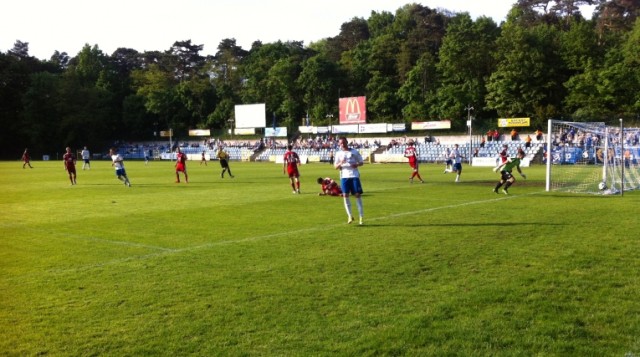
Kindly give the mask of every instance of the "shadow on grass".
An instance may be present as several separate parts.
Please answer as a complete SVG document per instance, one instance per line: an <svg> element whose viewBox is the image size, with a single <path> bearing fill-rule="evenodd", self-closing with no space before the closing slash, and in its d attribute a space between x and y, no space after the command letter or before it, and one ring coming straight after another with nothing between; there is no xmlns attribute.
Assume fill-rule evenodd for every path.
<svg viewBox="0 0 640 357"><path fill-rule="evenodd" d="M504 227L504 223L497 222L493 223L423 223L411 223L407 224L381 223L376 222L372 223L365 222L365 225L357 225L361 228L372 227L495 227ZM510 225L519 226L532 226L536 227L547 226L565 226L569 224L561 223L537 222L509 222Z"/></svg>

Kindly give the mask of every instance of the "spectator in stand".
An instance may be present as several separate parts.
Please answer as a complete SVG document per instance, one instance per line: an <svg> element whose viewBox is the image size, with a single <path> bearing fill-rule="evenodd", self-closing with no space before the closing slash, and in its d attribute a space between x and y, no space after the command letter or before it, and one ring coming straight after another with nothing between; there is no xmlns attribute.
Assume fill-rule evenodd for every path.
<svg viewBox="0 0 640 357"><path fill-rule="evenodd" d="M321 196L327 195L330 196L338 196L342 195L342 192L338 184L332 179L328 177L324 178L324 179L320 177L317 179L317 183L321 185L321 191L323 191L318 194Z"/></svg>
<svg viewBox="0 0 640 357"><path fill-rule="evenodd" d="M519 140L518 135L518 131L514 128L513 128L510 133L511 139L513 141Z"/></svg>
<svg viewBox="0 0 640 357"><path fill-rule="evenodd" d="M182 153L180 147L176 147L176 162L175 166L176 170L176 183L180 183L180 177L179 173L181 172L184 174L185 182L188 183L188 176L186 166L187 157L186 154Z"/></svg>
<svg viewBox="0 0 640 357"><path fill-rule="evenodd" d="M525 137L525 146L527 149L531 147L531 143L532 139L530 135L527 135L526 139Z"/></svg>
<svg viewBox="0 0 640 357"><path fill-rule="evenodd" d="M425 183L424 182L420 175L419 170L419 165L417 151L414 145L413 140L410 140L406 149L405 148L404 157L408 158L410 167L412 168L412 174L409 179L409 183L413 183L414 177L417 177L421 183Z"/></svg>
<svg viewBox="0 0 640 357"><path fill-rule="evenodd" d="M30 155L28 151L28 148L25 148L25 149L22 156L23 165L23 169L25 169L27 165L31 168L33 168L30 163Z"/></svg>
<svg viewBox="0 0 640 357"><path fill-rule="evenodd" d="M543 140L543 132L539 129L537 129L535 133L536 137L536 140L539 142Z"/></svg>
<svg viewBox="0 0 640 357"><path fill-rule="evenodd" d="M486 139L489 143L490 142L493 140L493 130L491 129L489 129L486 134Z"/></svg>
<svg viewBox="0 0 640 357"><path fill-rule="evenodd" d="M66 152L63 156L63 161L65 170L68 172L69 178L72 186L77 184L76 175L76 158L74 154L72 152L70 147L66 147Z"/></svg>
<svg viewBox="0 0 640 357"><path fill-rule="evenodd" d="M526 155L524 150L523 150L521 146L518 146L517 151L518 154L522 153L523 157Z"/></svg>
<svg viewBox="0 0 640 357"><path fill-rule="evenodd" d="M629 168L630 167L631 157L631 152L629 149L625 149L623 156L624 158L624 164L625 168Z"/></svg>
<svg viewBox="0 0 640 357"><path fill-rule="evenodd" d="M495 141L499 141L500 139L500 134L498 130L499 129L497 129L493 131L493 140Z"/></svg>
<svg viewBox="0 0 640 357"><path fill-rule="evenodd" d="M481 144L480 142L480 147L483 148L485 147L486 140L485 137L482 137Z"/></svg>
<svg viewBox="0 0 640 357"><path fill-rule="evenodd" d="M293 151L293 147L291 144L287 146L287 150L284 154L283 163L283 173L287 173L289 177L291 186L294 194L300 194L300 186L298 165L301 163L300 159L297 153Z"/></svg>

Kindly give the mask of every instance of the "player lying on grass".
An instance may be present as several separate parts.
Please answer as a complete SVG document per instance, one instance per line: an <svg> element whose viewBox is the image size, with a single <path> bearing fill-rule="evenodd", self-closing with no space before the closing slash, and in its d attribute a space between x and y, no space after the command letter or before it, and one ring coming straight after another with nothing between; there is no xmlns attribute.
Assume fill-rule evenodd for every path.
<svg viewBox="0 0 640 357"><path fill-rule="evenodd" d="M318 194L321 196L325 195L334 196L341 196L342 192L338 184L332 179L328 177L324 178L324 179L320 177L317 179L317 183L321 185L321 191L323 191Z"/></svg>

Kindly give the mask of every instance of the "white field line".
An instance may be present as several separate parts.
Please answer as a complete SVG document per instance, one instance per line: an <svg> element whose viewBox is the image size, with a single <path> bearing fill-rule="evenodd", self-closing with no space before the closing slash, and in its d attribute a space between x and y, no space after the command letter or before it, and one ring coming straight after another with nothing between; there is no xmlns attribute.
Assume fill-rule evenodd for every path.
<svg viewBox="0 0 640 357"><path fill-rule="evenodd" d="M50 269L49 273L64 273L85 271L106 266L151 259L156 257L207 249L212 247L265 240L268 239L317 231L323 231L334 228L346 226L346 223L338 223L330 225L322 225L296 230L249 237L240 239L219 241L189 247L174 249L152 246L124 241L118 241L87 237L80 237L84 239L98 241L104 243L147 248L157 250L157 252L111 260L99 263L65 269ZM472 205L487 204L510 199L531 195L539 194L539 192L525 194L504 196L504 195L490 199L466 202L448 205L427 208L419 210L395 213L384 216L369 218L365 218L365 227L367 222L387 220L395 218L422 214L435 211L453 209ZM355 227L358 227L357 222L354 222Z"/></svg>

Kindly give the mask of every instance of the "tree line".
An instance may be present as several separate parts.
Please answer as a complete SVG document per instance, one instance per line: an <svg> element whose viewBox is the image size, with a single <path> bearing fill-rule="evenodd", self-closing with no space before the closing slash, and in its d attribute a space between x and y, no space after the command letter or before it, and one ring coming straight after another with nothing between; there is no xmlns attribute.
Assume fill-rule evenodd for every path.
<svg viewBox="0 0 640 357"><path fill-rule="evenodd" d="M354 18L342 24L338 35L305 45L298 41L267 43L257 41L247 50L240 47L233 38L221 40L214 56L201 56L203 47L188 40L176 41L168 50L139 52L134 49L119 48L110 55L103 53L98 46L86 44L75 57L57 51L46 61L29 56L28 42L16 41L13 49L0 54L0 148L2 157L14 158L27 146L35 155L54 151L66 146L103 148L115 141L154 140L160 131L171 127L177 136L186 138L188 129L207 128L221 135L231 126L235 104L265 103L270 124L273 116L277 126L287 126L292 134L308 115L314 125L336 124L339 97L366 96L368 122L399 122L452 120L452 130L465 131L468 114L474 116L474 128L481 130L494 127L498 117L531 117L532 126L543 128L548 118L582 121L616 121L620 118L640 122L640 0L519 0L513 5L504 22L499 24L487 17L472 19L468 13L456 13L409 3L392 13L372 11L368 19ZM579 10L581 5L597 5L591 19L585 19Z"/></svg>

